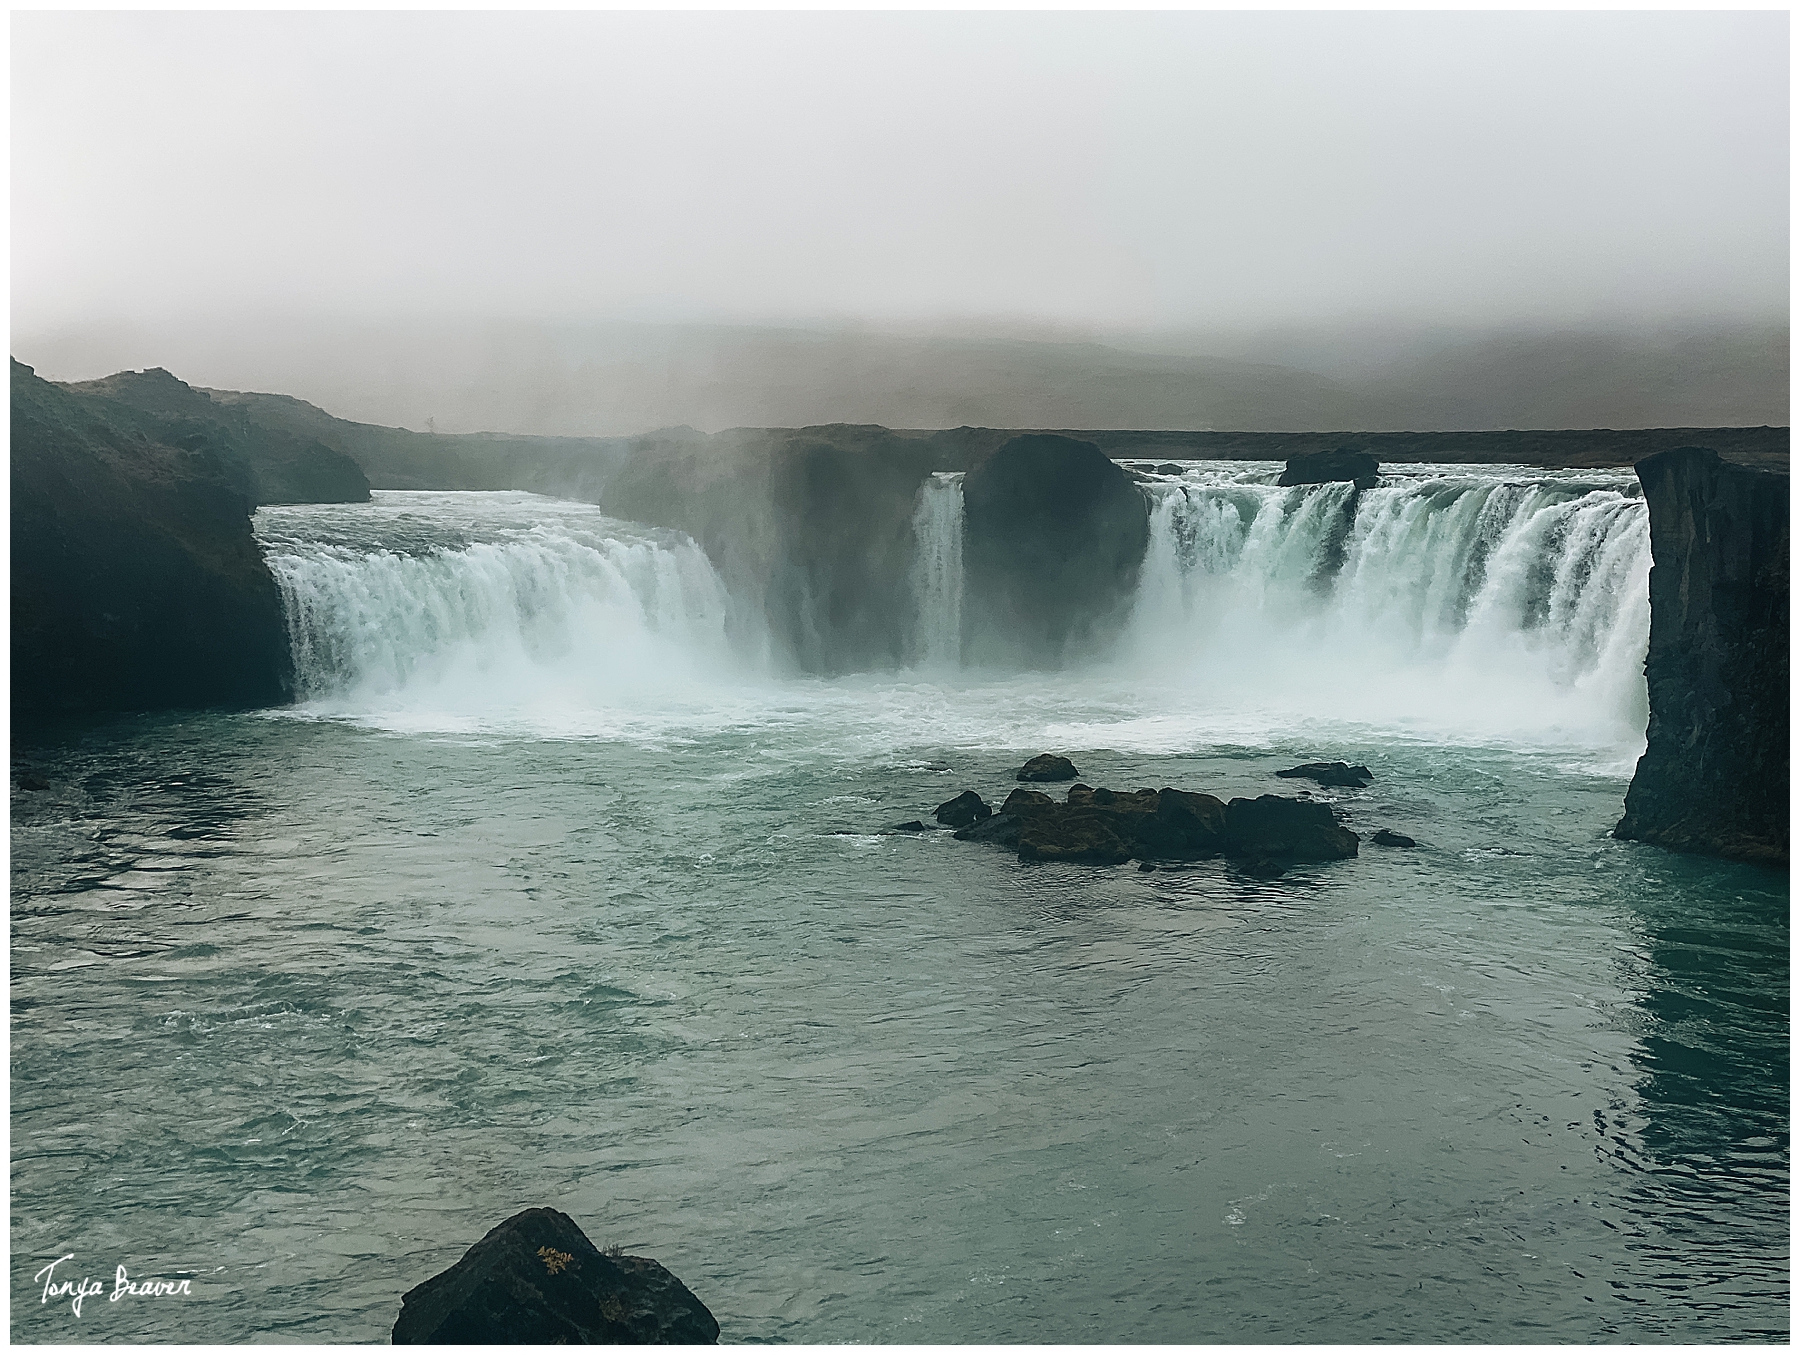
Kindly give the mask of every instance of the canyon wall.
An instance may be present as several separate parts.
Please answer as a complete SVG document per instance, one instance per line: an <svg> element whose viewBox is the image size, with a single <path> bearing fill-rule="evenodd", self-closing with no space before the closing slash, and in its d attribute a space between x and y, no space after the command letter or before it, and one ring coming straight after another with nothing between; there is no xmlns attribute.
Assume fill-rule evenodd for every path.
<svg viewBox="0 0 1800 1355"><path fill-rule="evenodd" d="M1650 576L1651 630L1646 668L1650 708L1647 749L1637 767L1615 837L1785 867L1789 838L1788 474L1736 464L1711 450L1689 447L1653 455L1636 466L1650 510L1653 565Z"/></svg>

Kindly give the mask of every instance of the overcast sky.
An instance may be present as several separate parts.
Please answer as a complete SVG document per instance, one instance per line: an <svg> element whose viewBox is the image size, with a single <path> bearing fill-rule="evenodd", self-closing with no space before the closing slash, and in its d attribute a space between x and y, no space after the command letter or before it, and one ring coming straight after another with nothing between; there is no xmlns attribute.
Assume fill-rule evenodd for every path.
<svg viewBox="0 0 1800 1355"><path fill-rule="evenodd" d="M1370 316L1474 326L1687 316L1785 318L1787 298L1787 16L1781 13L1045 14L539 14L15 13L13 21L13 312L15 351L34 334L122 325L144 329L277 314L967 324L1010 330L1215 330Z"/></svg>

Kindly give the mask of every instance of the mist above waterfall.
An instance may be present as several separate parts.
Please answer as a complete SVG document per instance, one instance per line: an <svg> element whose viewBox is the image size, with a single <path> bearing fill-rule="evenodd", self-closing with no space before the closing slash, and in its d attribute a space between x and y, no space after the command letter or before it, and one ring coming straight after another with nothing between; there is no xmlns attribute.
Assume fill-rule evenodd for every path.
<svg viewBox="0 0 1800 1355"><path fill-rule="evenodd" d="M15 21L13 351L53 380L163 365L201 386L288 392L354 419L420 429L611 436L682 423L705 429L860 421L892 427L1390 429L1719 426L1787 421L1787 17L1779 13L20 13Z"/></svg>

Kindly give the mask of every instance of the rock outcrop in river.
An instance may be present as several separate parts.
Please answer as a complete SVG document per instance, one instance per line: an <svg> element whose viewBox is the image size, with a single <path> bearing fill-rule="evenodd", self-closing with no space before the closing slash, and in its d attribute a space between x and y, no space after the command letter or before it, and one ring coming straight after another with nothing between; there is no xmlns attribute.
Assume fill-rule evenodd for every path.
<svg viewBox="0 0 1800 1355"><path fill-rule="evenodd" d="M1121 792L1075 784L1061 803L1041 791L1013 790L996 815L957 831L958 840L990 842L1016 849L1021 860L1117 864L1133 859L1193 860L1226 855L1263 867L1357 856L1358 836L1341 826L1327 803L1268 795L1226 803L1213 796L1170 788Z"/></svg>
<svg viewBox="0 0 1800 1355"><path fill-rule="evenodd" d="M969 472L965 480L965 608L970 661L1053 664L1077 653L1097 649L1114 636L1125 618L1149 538L1147 504L1129 474L1088 442L1058 436L1033 434L1013 438Z"/></svg>
<svg viewBox="0 0 1800 1355"><path fill-rule="evenodd" d="M720 1330L709 1310L673 1275L653 1259L598 1250L569 1216L553 1209L535 1207L510 1217L485 1235L456 1264L406 1293L392 1333L393 1344L716 1344Z"/></svg>
<svg viewBox="0 0 1800 1355"><path fill-rule="evenodd" d="M1650 708L1647 748L1636 769L1615 835L1676 849L1786 866L1789 846L1788 475L1735 464L1706 449L1684 448L1649 457L1636 465L1649 507L1653 565L1650 575L1651 629L1646 667Z"/></svg>
<svg viewBox="0 0 1800 1355"><path fill-rule="evenodd" d="M1340 447L1335 449L1306 453L1289 458L1277 483L1284 487L1352 481L1358 489L1373 489L1379 481L1379 460L1369 453L1350 447Z"/></svg>
<svg viewBox="0 0 1800 1355"><path fill-rule="evenodd" d="M251 530L251 504L218 448L203 432L172 446L157 439L156 422L117 402L60 388L15 361L11 369L11 514L12 698L15 718L78 716L95 712L217 705L252 706L282 702L291 686L291 660L279 593Z"/></svg>

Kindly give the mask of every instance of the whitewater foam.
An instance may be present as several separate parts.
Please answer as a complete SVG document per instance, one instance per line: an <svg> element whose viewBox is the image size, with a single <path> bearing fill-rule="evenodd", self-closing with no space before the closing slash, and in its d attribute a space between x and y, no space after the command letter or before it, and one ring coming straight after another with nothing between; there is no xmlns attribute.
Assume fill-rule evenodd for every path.
<svg viewBox="0 0 1800 1355"><path fill-rule="evenodd" d="M689 538L610 519L593 506L520 493L378 493L373 504L264 508L256 519L286 604L304 717L349 718L396 730L658 740L805 722L853 756L879 748L1064 746L1142 750L1261 745L1305 729L1452 742L1580 748L1583 765L1618 775L1641 750L1646 714L1642 663L1648 635L1648 515L1625 473L1575 476L1510 468L1413 467L1360 494L1347 484L1278 488L1275 465L1197 462L1145 484L1152 529L1129 627L1115 652L1078 670L1026 676L962 668L961 476L936 474L922 487L915 515L913 667L832 680L774 677L765 633Z"/></svg>

